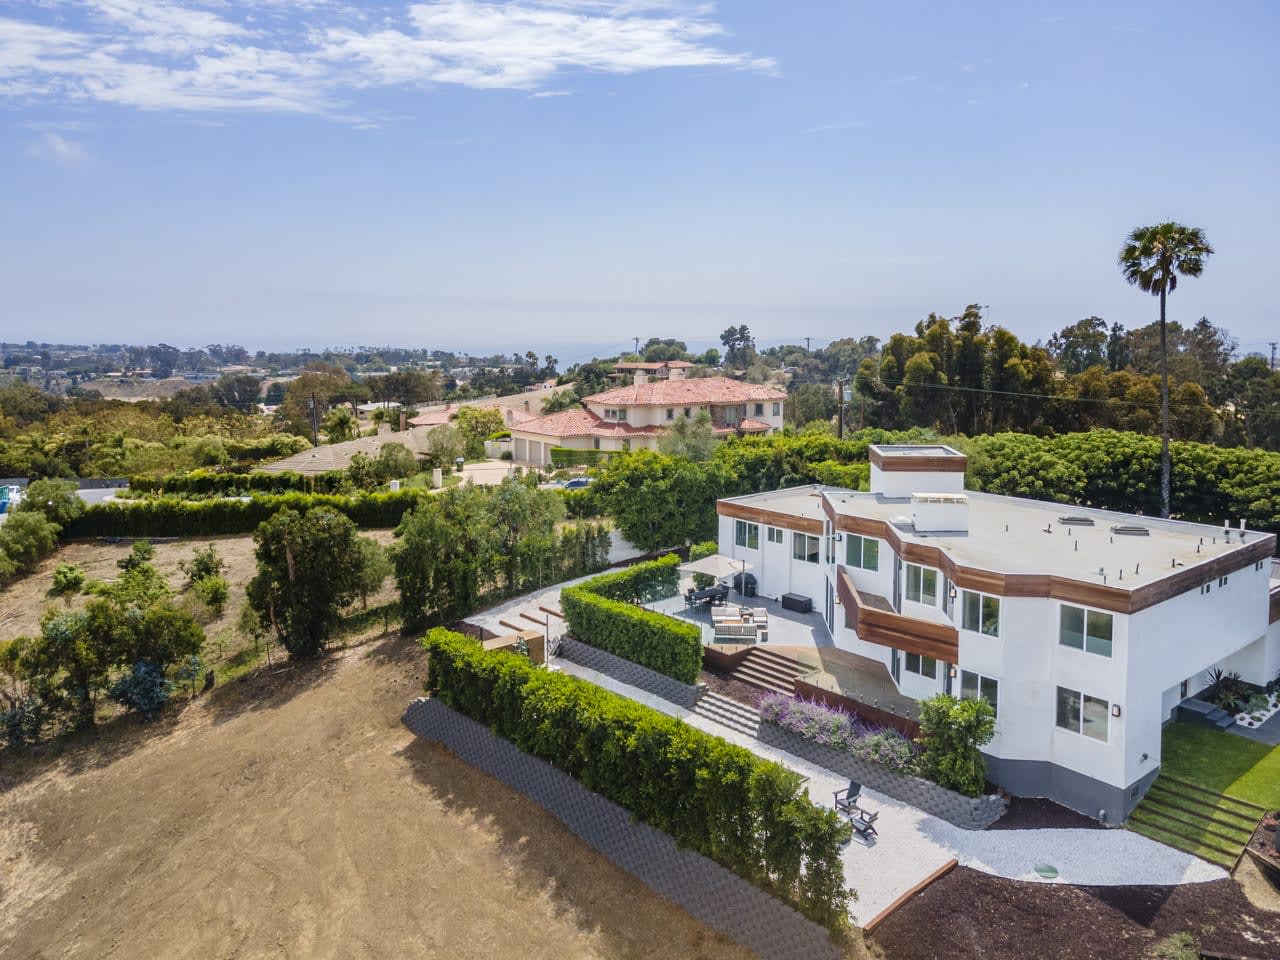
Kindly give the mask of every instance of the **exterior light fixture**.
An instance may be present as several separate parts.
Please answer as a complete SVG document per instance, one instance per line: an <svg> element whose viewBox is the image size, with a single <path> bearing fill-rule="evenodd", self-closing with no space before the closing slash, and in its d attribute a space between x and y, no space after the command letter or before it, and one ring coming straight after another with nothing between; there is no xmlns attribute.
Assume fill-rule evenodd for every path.
<svg viewBox="0 0 1280 960"><path fill-rule="evenodd" d="M957 597L958 593L957 589L955 585L951 585L949 589L949 597L954 600Z"/></svg>
<svg viewBox="0 0 1280 960"><path fill-rule="evenodd" d="M1121 706L1118 704L1113 704L1111 708L1111 716L1117 718L1121 717Z"/></svg>
<svg viewBox="0 0 1280 960"><path fill-rule="evenodd" d="M949 666L949 676L954 679L957 675L957 668L954 664Z"/></svg>

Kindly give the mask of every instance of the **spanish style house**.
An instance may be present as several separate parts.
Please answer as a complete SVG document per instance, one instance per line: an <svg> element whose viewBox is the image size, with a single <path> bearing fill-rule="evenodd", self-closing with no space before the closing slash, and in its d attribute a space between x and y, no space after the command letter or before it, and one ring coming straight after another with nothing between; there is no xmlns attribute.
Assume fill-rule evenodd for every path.
<svg viewBox="0 0 1280 960"><path fill-rule="evenodd" d="M989 779L1017 795L1047 797L1109 823L1125 820L1154 779L1161 763L1161 730L1182 703L1211 683L1207 672L1218 666L1260 686L1280 673L1280 566L1273 566L1275 534L1115 513L964 490L965 457L948 446L871 446L870 492L806 486L719 501L719 549L750 564L762 596L810 595L835 647L878 663L900 693L919 700L941 692L988 699L996 709L996 734L987 748Z"/></svg>
<svg viewBox="0 0 1280 960"><path fill-rule="evenodd" d="M713 429L718 435L745 434L764 435L782 428L785 390L720 377L686 378L673 370L668 378L618 387L585 398L580 407L544 416L518 420L511 425L514 461L542 466L551 463L551 450L557 447L581 450L615 451L656 447L657 440L676 420L696 418L703 410L709 414Z"/></svg>

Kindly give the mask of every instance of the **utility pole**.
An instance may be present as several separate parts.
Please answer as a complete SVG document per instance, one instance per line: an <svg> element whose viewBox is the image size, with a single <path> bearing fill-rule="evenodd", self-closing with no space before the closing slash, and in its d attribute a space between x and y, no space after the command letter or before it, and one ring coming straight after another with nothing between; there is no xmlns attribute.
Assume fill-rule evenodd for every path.
<svg viewBox="0 0 1280 960"><path fill-rule="evenodd" d="M807 353L811 352L811 337L804 337L806 344L806 351Z"/></svg>
<svg viewBox="0 0 1280 960"><path fill-rule="evenodd" d="M639 336L633 338L635 345L635 349L634 351L638 356L639 352Z"/></svg>
<svg viewBox="0 0 1280 960"><path fill-rule="evenodd" d="M1277 349L1278 343L1274 341L1269 342L1270 350L1270 369L1274 371L1277 369Z"/></svg>
<svg viewBox="0 0 1280 960"><path fill-rule="evenodd" d="M844 388L851 378L847 377L836 378L836 387L838 406L838 439L843 439L844 431L844 415L845 405Z"/></svg>
<svg viewBox="0 0 1280 960"><path fill-rule="evenodd" d="M314 391L309 398L309 409L313 435L313 446L318 446L318 412L317 399Z"/></svg>

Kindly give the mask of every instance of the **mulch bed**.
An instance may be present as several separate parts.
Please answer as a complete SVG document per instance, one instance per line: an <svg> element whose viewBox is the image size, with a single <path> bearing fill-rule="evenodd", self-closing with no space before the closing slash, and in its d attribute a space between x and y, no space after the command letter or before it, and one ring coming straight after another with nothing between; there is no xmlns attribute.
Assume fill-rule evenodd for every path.
<svg viewBox="0 0 1280 960"><path fill-rule="evenodd" d="M708 669L703 669L700 674L699 680L707 685L708 689L713 692L751 707L755 708L758 700L765 691L722 674Z"/></svg>
<svg viewBox="0 0 1280 960"><path fill-rule="evenodd" d="M1010 830L1047 828L1106 829L1102 824L1091 818L1043 798L1033 798L1011 797L1007 812L988 829L995 830ZM994 792L994 788L989 785L988 792Z"/></svg>
<svg viewBox="0 0 1280 960"><path fill-rule="evenodd" d="M1276 848L1276 834L1280 827L1277 823L1280 813L1273 811L1271 815L1263 818L1259 823L1247 846L1249 851L1259 859L1263 867L1270 872L1271 877L1280 879L1280 853Z"/></svg>
<svg viewBox="0 0 1280 960"><path fill-rule="evenodd" d="M1280 957L1280 915L1255 908L1231 879L1177 886L1085 887L1005 880L960 866L898 910L878 928L873 938L889 960L945 960L962 957L1007 960L1147 960L1152 944L1169 935L1185 931L1197 938L1202 950L1263 960Z"/></svg>

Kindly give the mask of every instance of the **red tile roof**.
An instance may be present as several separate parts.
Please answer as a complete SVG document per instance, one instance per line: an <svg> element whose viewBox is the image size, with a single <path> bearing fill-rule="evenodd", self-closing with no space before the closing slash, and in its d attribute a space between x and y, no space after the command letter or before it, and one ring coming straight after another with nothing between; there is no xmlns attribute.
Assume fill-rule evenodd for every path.
<svg viewBox="0 0 1280 960"><path fill-rule="evenodd" d="M627 361L614 364L614 370L655 370L663 368L680 369L690 368L696 365L690 362L678 360L670 361L638 362Z"/></svg>
<svg viewBox="0 0 1280 960"><path fill-rule="evenodd" d="M532 418L513 425L512 429L520 432L560 438L581 437L625 437L641 435L655 435L662 432L662 428L654 426L642 427L631 425L624 421L606 421L586 409L580 407L540 417Z"/></svg>
<svg viewBox="0 0 1280 960"><path fill-rule="evenodd" d="M660 381L619 387L585 398L590 403L624 407L635 406L672 406L700 404L723 404L786 400L785 390L738 381L723 377L711 377Z"/></svg>

